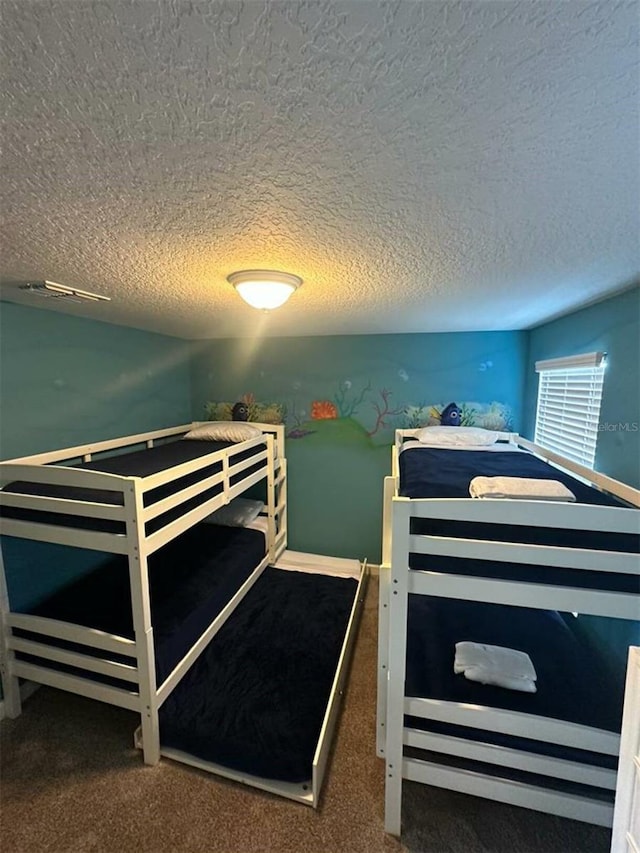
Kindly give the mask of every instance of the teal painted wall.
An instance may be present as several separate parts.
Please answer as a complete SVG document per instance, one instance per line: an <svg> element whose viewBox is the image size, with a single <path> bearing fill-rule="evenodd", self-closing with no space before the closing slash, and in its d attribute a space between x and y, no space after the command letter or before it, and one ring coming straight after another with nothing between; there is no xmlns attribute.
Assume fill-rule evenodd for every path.
<svg viewBox="0 0 640 853"><path fill-rule="evenodd" d="M191 421L189 343L174 338L64 315L56 312L1 302L0 313L0 458L6 459ZM4 537L3 550L12 605L20 610L107 558L105 554Z"/></svg>
<svg viewBox="0 0 640 853"><path fill-rule="evenodd" d="M196 343L192 363L193 418L216 415L207 402L233 402L248 394L258 402L282 405L287 427L287 453L289 477L289 547L296 550L381 561L382 478L390 472L390 447L395 427L425 423L431 405L445 405L450 401L474 403L480 417L491 419L502 410L491 403L507 404L514 429L520 428L527 345L525 332L491 332L228 340ZM334 406L336 417L320 421L312 416Z"/></svg>
<svg viewBox="0 0 640 853"><path fill-rule="evenodd" d="M607 300L538 327L530 331L524 422L526 435L532 439L534 434L538 381L534 363L539 360L602 350L608 352L600 419L602 428L598 436L595 469L633 486L640 487L640 288L635 288ZM586 634L608 653L622 678L629 645L640 645L640 622L580 616L578 621Z"/></svg>
<svg viewBox="0 0 640 853"><path fill-rule="evenodd" d="M0 306L0 458L4 459L169 426L190 420L190 344L175 338L73 317L51 311L2 302Z"/></svg>
<svg viewBox="0 0 640 853"><path fill-rule="evenodd" d="M538 379L535 369L535 361L593 351L607 351L607 360L600 417L601 427L598 437L595 466L597 470L636 487L640 487L640 288L635 288L612 298L535 328L529 332L529 350L525 396L524 429L526 437L534 438Z"/></svg>

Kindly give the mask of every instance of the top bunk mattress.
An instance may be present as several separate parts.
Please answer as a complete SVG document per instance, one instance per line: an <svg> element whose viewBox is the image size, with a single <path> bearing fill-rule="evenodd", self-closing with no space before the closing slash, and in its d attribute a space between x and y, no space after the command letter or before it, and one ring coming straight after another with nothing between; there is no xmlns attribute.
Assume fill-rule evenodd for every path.
<svg viewBox="0 0 640 853"><path fill-rule="evenodd" d="M79 464L70 467L130 477L146 477L213 453L235 446L233 442L189 440L181 439L152 447ZM122 492L16 481L6 485L2 491L14 493L115 505L123 505ZM102 519L87 520L81 517L5 506L1 511L2 516L19 520L76 527L104 532L125 534L125 524ZM223 463L219 459L210 465L143 493L143 506L148 506L221 471ZM175 517L222 492L223 486L218 483L188 502L182 503ZM259 444L234 454L234 462L242 461L263 451L266 445ZM151 533L174 518L170 511L147 524L147 533ZM231 486L264 466L264 460L230 478Z"/></svg>
<svg viewBox="0 0 640 853"><path fill-rule="evenodd" d="M469 485L475 476L506 476L558 480L573 492L577 503L616 507L626 507L620 500L580 481L527 452L446 449L425 447L411 447L401 452L399 459L400 495L411 498L470 498ZM569 530L500 523L499 501L495 501L496 524L411 518L411 533L457 538L486 540L635 553L640 552L640 539L638 535L585 530ZM546 583L633 593L638 593L640 585L637 575L555 568L551 571L548 567L447 557L439 557L437 570L455 574ZM410 568L425 570L433 569L433 556L412 554Z"/></svg>
<svg viewBox="0 0 640 853"><path fill-rule="evenodd" d="M412 498L470 498L469 487L472 479L477 476L504 476L556 480L560 481L573 492L578 503L612 506L626 506L620 500L580 481L532 454L524 451L517 452L505 450L496 451L451 449L412 446L402 451L399 458L400 482L400 496Z"/></svg>

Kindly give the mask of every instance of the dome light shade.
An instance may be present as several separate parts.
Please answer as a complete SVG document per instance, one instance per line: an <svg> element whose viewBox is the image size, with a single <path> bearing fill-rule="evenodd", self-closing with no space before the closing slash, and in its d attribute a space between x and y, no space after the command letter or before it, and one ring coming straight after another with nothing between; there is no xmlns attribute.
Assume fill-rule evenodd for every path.
<svg viewBox="0 0 640 853"><path fill-rule="evenodd" d="M283 272L264 270L247 270L232 273L228 276L228 280L235 288L241 297L252 307L266 311L277 308L284 304L293 293L302 283L302 279L295 275Z"/></svg>

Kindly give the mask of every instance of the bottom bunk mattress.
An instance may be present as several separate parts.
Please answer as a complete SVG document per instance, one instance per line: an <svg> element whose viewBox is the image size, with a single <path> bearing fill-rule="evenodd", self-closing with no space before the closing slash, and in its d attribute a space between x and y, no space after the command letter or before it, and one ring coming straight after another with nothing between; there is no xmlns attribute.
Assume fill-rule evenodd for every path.
<svg viewBox="0 0 640 853"><path fill-rule="evenodd" d="M258 529L225 527L204 523L192 528L153 554L148 561L150 599L155 651L157 684L161 684L266 556L266 535ZM110 559L97 569L55 593L31 612L35 615L97 629L119 636L134 639L128 563L127 558L119 556ZM94 675L93 679L113 683L113 679ZM59 646L77 648L59 640ZM72 671L70 667L58 666L61 670ZM86 647L81 647L82 653L90 653ZM19 655L29 661L31 656Z"/></svg>
<svg viewBox="0 0 640 853"><path fill-rule="evenodd" d="M597 651L579 631L579 626L570 627L571 615L564 616L557 612L414 595L410 595L407 629L407 662L405 695L509 710L566 721L612 732L620 732L623 701L624 683L603 661ZM537 692L529 693L474 682L454 672L455 643L468 641L516 649L529 654L537 674ZM574 756L575 750L478 729L472 736L493 744L507 745L560 757ZM462 727L408 716L405 725L456 736L470 736ZM593 763L615 766L615 759L592 754Z"/></svg>
<svg viewBox="0 0 640 853"><path fill-rule="evenodd" d="M160 709L161 746L178 750L238 772L286 782L305 782L311 778L313 761L357 591L358 583L353 579L268 567Z"/></svg>

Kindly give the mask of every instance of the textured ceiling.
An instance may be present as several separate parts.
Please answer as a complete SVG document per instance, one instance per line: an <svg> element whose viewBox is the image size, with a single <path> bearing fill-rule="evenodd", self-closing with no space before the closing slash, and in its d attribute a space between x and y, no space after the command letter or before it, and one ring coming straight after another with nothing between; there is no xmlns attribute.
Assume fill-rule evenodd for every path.
<svg viewBox="0 0 640 853"><path fill-rule="evenodd" d="M181 0L2 0L2 291L2 298L188 338L524 328L628 285L639 270L638 2L458 2L454 0L235 2ZM282 269L303 276L304 285L281 310L265 316L244 305L225 279L230 271L259 267ZM112 296L111 304L70 305L28 297L11 282L45 278Z"/></svg>

